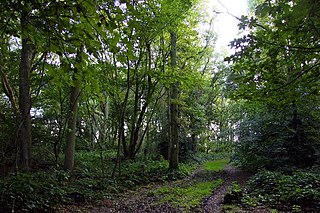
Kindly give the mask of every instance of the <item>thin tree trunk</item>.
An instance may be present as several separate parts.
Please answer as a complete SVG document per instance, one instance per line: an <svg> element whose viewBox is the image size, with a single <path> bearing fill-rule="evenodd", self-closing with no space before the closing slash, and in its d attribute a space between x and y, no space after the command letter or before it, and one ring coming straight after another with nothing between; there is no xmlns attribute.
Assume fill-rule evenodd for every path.
<svg viewBox="0 0 320 213"><path fill-rule="evenodd" d="M170 102L170 129L171 129L170 133L171 133L169 149L169 169L172 170L178 169L179 143L179 124L178 119L179 110L178 103L177 103L179 91L178 86L179 88L178 81L171 86L170 97L171 101ZM170 33L171 41L171 67L174 72L176 65L176 33L172 32Z"/></svg>
<svg viewBox="0 0 320 213"><path fill-rule="evenodd" d="M113 179L115 176L115 175L117 167L118 165L119 171L119 177L121 174L121 142L123 131L119 130L119 135L118 139L117 152L116 162L115 162L113 170L111 176Z"/></svg>
<svg viewBox="0 0 320 213"><path fill-rule="evenodd" d="M135 155L135 151L136 145L138 138L139 128L140 124L137 120L139 108L139 106L138 106L140 102L139 101L140 97L139 92L139 81L138 77L137 70L135 70L135 87L136 85L134 96L134 106L132 120L130 139L128 150L128 156L125 156L130 159L134 159ZM142 113L141 111L140 113Z"/></svg>
<svg viewBox="0 0 320 213"><path fill-rule="evenodd" d="M20 111L19 120L19 127L18 131L19 149L20 153L18 165L20 169L24 170L28 170L30 167L32 155L31 138L31 117L30 112L31 106L30 83L30 75L34 48L28 35L27 28L28 23L27 19L28 15L28 11L23 10L21 19L22 35L22 44L21 57L19 79L19 113Z"/></svg>
<svg viewBox="0 0 320 213"><path fill-rule="evenodd" d="M142 104L141 99L144 93L145 85L139 94L139 77L136 72L136 81L135 100L131 132L130 145L129 158L134 159L140 150L145 134L148 129L150 121L154 111L150 114L152 114L150 118L147 122L146 128L143 131L143 125L145 122L146 113L150 103L156 87L157 81L153 83L150 74L143 78L147 78L147 90L145 95L145 100L139 112L138 104ZM151 48L149 43L146 44L147 50L147 54L145 62L145 66L150 73L151 71ZM157 99L156 102L157 104Z"/></svg>
<svg viewBox="0 0 320 213"><path fill-rule="evenodd" d="M10 102L13 110L14 115L17 117L19 117L19 108L17 103L15 93L14 95L14 90L12 88L11 83L10 83L6 73L6 68L3 67L2 64L4 62L0 61L1 67L0 68L2 71L2 80L1 78L3 87L4 91L4 92L9 99Z"/></svg>
<svg viewBox="0 0 320 213"><path fill-rule="evenodd" d="M80 88L76 86L71 88L70 101L69 108L70 112L67 129L67 145L65 150L65 154L64 169L67 170L72 170L74 167L74 156L75 152L76 126L77 117L78 105L78 98L80 94Z"/></svg>
<svg viewBox="0 0 320 213"><path fill-rule="evenodd" d="M105 102L100 103L100 108L103 113L102 129L101 127L99 130L99 135L100 133L99 139L100 143L105 143L108 137L107 136L108 122L107 124L109 117L109 98L107 95Z"/></svg>
<svg viewBox="0 0 320 213"><path fill-rule="evenodd" d="M71 87L70 99L69 108L69 118L67 128L67 133L65 154L64 169L67 170L73 170L74 166L75 145L76 135L76 126L77 118L78 104L78 100L80 93L80 86L78 81L75 76L80 71L76 68L74 69L73 80L75 81L75 85ZM81 57L80 55L83 49L81 46L77 53L77 63L81 63Z"/></svg>
<svg viewBox="0 0 320 213"><path fill-rule="evenodd" d="M113 170L111 176L113 179L115 176L115 175L117 167L118 166L119 177L121 174L121 142L122 144L124 158L128 156L128 152L127 147L125 135L125 113L129 96L130 90L130 83L131 85L130 78L130 67L128 67L127 72L127 88L125 98L123 102L118 104L120 112L118 112L119 114L118 133L117 155Z"/></svg>

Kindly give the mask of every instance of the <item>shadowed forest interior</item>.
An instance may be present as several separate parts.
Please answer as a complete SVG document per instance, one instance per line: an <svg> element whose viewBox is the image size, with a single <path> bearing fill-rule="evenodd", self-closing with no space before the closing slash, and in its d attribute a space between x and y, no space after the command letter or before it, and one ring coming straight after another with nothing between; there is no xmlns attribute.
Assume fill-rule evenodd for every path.
<svg viewBox="0 0 320 213"><path fill-rule="evenodd" d="M320 212L320 3L316 0L248 0L248 13L238 18L239 36L230 43L231 51L218 51L216 47L217 35L214 30L215 20L221 11L209 12L205 1L193 0L9 0L0 2L0 61L1 81L0 94L0 212L236 212Z"/></svg>

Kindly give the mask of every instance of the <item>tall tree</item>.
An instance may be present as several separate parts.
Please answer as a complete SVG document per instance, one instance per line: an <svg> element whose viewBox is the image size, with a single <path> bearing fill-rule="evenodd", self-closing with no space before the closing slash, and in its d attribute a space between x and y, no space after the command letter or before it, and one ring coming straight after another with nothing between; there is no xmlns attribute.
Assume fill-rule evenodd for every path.
<svg viewBox="0 0 320 213"><path fill-rule="evenodd" d="M29 169L31 161L32 156L31 149L31 120L30 111L31 107L30 84L30 76L32 64L32 60L34 55L34 45L30 37L30 33L29 29L33 27L29 23L30 15L32 11L31 6L29 2L25 2L26 6L22 8L21 16L20 20L21 24L21 39L22 45L21 56L19 82L19 110L20 110L19 135L18 133L20 153L19 166L22 169Z"/></svg>
<svg viewBox="0 0 320 213"><path fill-rule="evenodd" d="M319 104L319 57L320 50L319 45L320 37L317 28L320 24L319 17L316 12L320 7L319 2L306 0L292 1L266 1L256 7L255 16L250 18L243 16L240 28L249 30L250 33L239 39L234 40L231 45L238 51L229 58L233 61L232 70L234 89L233 97L264 107L269 114L253 113L257 118L260 114L259 122L252 119L249 125L245 125L247 130L242 148L250 149L255 145L249 141L258 141L263 146L269 147L261 150L265 153L258 155L270 158L281 154L286 160L280 158L288 164L294 164L301 167L309 166L313 164L319 152L319 143L313 138L320 138L313 130L316 122L319 118L317 108ZM260 120L268 120L271 126L261 124ZM281 134L274 130L284 128ZM276 134L279 141L272 140ZM277 166L282 165L278 162Z"/></svg>
<svg viewBox="0 0 320 213"><path fill-rule="evenodd" d="M169 96L170 102L170 111L169 115L170 127L170 140L168 156L169 164L169 169L178 169L179 145L179 107L178 103L179 99L179 82L175 81L171 86L170 91L170 98ZM175 32L171 32L170 34L171 44L171 49L170 53L171 59L171 69L175 72L177 61L176 54L177 56L177 51L176 47L177 41L177 36Z"/></svg>
<svg viewBox="0 0 320 213"><path fill-rule="evenodd" d="M78 79L81 74L82 61L81 54L83 54L83 47L79 47L77 51L77 53L74 71L72 76L73 76L74 85L71 86L70 93L69 108L68 112L69 116L68 117L67 132L66 145L65 154L64 169L69 170L73 170L74 166L75 146L76 136L77 112L78 114L78 105L80 93L80 83L79 79Z"/></svg>

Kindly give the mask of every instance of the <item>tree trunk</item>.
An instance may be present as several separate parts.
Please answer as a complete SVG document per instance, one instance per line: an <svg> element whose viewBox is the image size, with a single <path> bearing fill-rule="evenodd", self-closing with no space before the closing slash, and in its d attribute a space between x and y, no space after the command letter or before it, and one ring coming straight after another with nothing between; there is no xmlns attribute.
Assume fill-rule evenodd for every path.
<svg viewBox="0 0 320 213"><path fill-rule="evenodd" d="M76 126L77 117L78 105L78 98L80 94L80 88L76 86L75 86L71 88L71 90L69 108L70 113L67 128L67 139L65 153L64 169L67 170L72 170L74 167L74 156L75 152Z"/></svg>
<svg viewBox="0 0 320 213"><path fill-rule="evenodd" d="M99 134L100 134L99 138L99 142L102 144L105 144L107 140L108 125L109 113L109 97L106 97L106 101L100 103L100 108L103 114L102 126L103 127L99 129Z"/></svg>
<svg viewBox="0 0 320 213"><path fill-rule="evenodd" d="M10 60L6 57L9 55L9 36L2 36L3 38L2 37L3 40L0 49L1 49L0 54L0 63L1 79L3 90L3 91L5 94L9 99L14 115L16 118L16 120L19 116L19 109L16 95L15 94L12 85L9 80L7 75L8 71L8 60Z"/></svg>
<svg viewBox="0 0 320 213"><path fill-rule="evenodd" d="M75 85L71 87L70 99L69 108L69 117L67 127L67 132L66 145L65 154L64 169L67 170L73 170L74 166L75 145L76 135L76 124L77 118L78 104L78 100L80 93L80 84L78 79L76 79L76 74L80 72L79 71L76 67L74 70L73 79L75 81ZM82 47L78 50L77 55L77 62L75 63L81 63L81 56L80 56L83 49L83 47Z"/></svg>
<svg viewBox="0 0 320 213"><path fill-rule="evenodd" d="M170 134L171 132L169 150L168 156L169 158L169 169L172 170L178 169L179 144L179 107L177 102L179 93L179 86L178 81L171 86L170 97ZM172 32L170 33L171 41L171 67L174 72L176 65L176 33Z"/></svg>
<svg viewBox="0 0 320 213"><path fill-rule="evenodd" d="M140 96L139 91L139 77L137 73L137 71L135 68L135 83L134 102L134 107L132 115L131 126L131 131L129 144L128 149L128 156L125 156L130 159L134 159L135 155L135 151L137 140L138 142L139 125L140 125L137 120L139 108L140 101L139 103Z"/></svg>
<svg viewBox="0 0 320 213"><path fill-rule="evenodd" d="M19 149L20 153L18 165L20 169L25 170L29 170L32 156L31 141L31 118L30 111L31 107L30 84L30 75L32 63L33 53L34 48L28 35L27 28L28 23L27 18L30 12L23 10L21 19L22 35L22 45L19 78L19 127L18 131Z"/></svg>

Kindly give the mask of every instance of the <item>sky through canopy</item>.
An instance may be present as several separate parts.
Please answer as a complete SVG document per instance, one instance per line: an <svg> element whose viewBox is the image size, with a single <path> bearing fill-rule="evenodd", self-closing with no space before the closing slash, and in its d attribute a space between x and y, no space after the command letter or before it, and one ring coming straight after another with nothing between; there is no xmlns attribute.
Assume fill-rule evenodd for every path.
<svg viewBox="0 0 320 213"><path fill-rule="evenodd" d="M217 31L218 37L216 46L220 51L225 49L230 52L230 47L228 47L229 42L233 40L237 36L238 32L238 21L233 15L240 18L242 14L243 15L247 14L247 0L208 0L208 8L210 13L216 14L216 18L214 24L214 29L216 33Z"/></svg>

